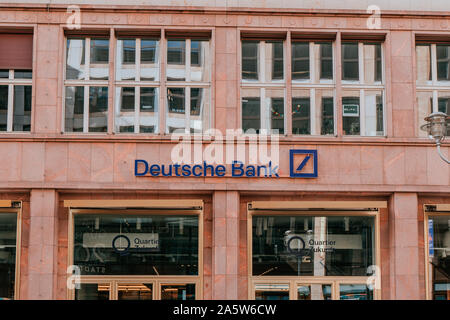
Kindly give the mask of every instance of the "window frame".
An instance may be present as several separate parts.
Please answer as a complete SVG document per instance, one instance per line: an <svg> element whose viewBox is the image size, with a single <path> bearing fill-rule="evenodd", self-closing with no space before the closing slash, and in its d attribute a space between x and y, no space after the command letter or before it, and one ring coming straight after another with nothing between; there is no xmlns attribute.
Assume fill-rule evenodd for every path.
<svg viewBox="0 0 450 320"><path fill-rule="evenodd" d="M32 77L31 79L15 78L15 71L20 69L8 69L8 78L0 78L0 86L7 86L8 90L7 115L7 127L6 131L0 131L0 134L11 133L21 133L30 134L33 130L33 106L34 102L33 95L33 71L31 68ZM31 88L31 92L30 129L29 131L15 131L13 126L14 112L14 90L15 86L22 86Z"/></svg>
<svg viewBox="0 0 450 320"><path fill-rule="evenodd" d="M342 100L347 97L345 91L359 91L359 113L360 131L359 135L352 135L344 134L344 129L342 124L342 136L347 137L374 138L387 137L387 117L386 94L386 82L385 59L385 42L381 41L361 40L348 40L342 41L341 48L343 44L355 42L358 43L358 64L359 80L345 80L341 79L341 95L339 103L342 105L342 113L338 116L343 125L344 111ZM365 103L366 91L370 92L375 91L381 91L382 95L382 102L383 106L382 110L383 114L383 135L366 135L365 132L367 119L365 117ZM374 45L379 43L381 52L381 73L382 81L376 81L372 84L365 83L365 77L366 71L364 65L364 45ZM377 63L376 54L374 58L375 63ZM375 66L374 73L377 67ZM343 76L343 69L342 71L342 78ZM343 63L341 67L343 68Z"/></svg>
<svg viewBox="0 0 450 320"><path fill-rule="evenodd" d="M305 210L308 206L298 205L298 208L294 210L283 205L283 202L271 205L261 200L262 206L267 205L267 209L256 207L252 209L253 202L247 206L247 260L248 294L248 298L254 300L255 298L255 284L267 284L271 283L282 284L289 284L289 294L290 300L297 298L297 285L315 283L332 284L333 300L339 300L339 284L366 284L370 276L274 276L257 276L253 275L253 216L275 215L286 216L370 216L374 216L374 265L381 266L380 226L380 209L369 211L362 209L354 209L342 210L338 205L334 208L315 210ZM381 299L381 288L373 290L373 299L377 300ZM380 285L382 276L380 273L379 278ZM358 207L362 207L361 203ZM374 205L368 206L368 208Z"/></svg>
<svg viewBox="0 0 450 320"><path fill-rule="evenodd" d="M150 206L139 204L139 199L135 205L130 205L128 200L118 200L113 204L104 203L99 205L96 209L87 209L89 205L74 206L68 205L69 216L68 231L68 248L67 263L69 266L74 265L74 253L75 215L92 214L118 215L131 214L171 216L172 215L185 215L196 216L198 219L198 275L165 275L161 276L131 275L79 275L80 283L110 283L110 300L117 300L117 283L135 283L140 282L153 284L153 298L158 299L161 284L195 284L196 301L203 298L204 268L204 241L203 237L204 229L204 204L201 207L183 208L184 200L170 200L173 206L158 206L158 199L152 206L152 200L148 201ZM66 288L66 297L69 301L75 299L75 288L72 289ZM130 207L124 212L120 207Z"/></svg>
<svg viewBox="0 0 450 320"><path fill-rule="evenodd" d="M105 135L109 133L111 129L109 122L111 110L110 104L111 88L110 84L111 80L111 64L114 56L111 51L112 47L111 38L107 36L96 36L94 35L78 36L65 35L63 70L63 78L62 109L61 116L62 114L61 131L64 134L87 135L94 135L98 134ZM106 87L108 91L107 113L106 120L106 132L101 132L89 131L89 93L91 87ZM66 87L84 87L83 108L83 129L81 132L71 131L66 131L65 123L66 119L65 117L66 113ZM98 80L91 80L90 77L91 59L90 55L91 49L91 38L95 38L99 39L108 40L109 45L108 68L108 79ZM85 71L84 79L66 79L68 39L79 39L85 41L84 53Z"/></svg>

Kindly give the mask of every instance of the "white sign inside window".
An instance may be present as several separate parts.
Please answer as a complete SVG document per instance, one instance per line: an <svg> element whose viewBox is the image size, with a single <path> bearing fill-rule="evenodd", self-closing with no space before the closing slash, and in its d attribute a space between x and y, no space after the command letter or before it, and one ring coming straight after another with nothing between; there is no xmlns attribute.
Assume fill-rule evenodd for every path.
<svg viewBox="0 0 450 320"><path fill-rule="evenodd" d="M83 247L90 248L113 248L113 245L117 249L123 249L127 248L132 249L159 249L159 234L155 233L87 233L83 233Z"/></svg>

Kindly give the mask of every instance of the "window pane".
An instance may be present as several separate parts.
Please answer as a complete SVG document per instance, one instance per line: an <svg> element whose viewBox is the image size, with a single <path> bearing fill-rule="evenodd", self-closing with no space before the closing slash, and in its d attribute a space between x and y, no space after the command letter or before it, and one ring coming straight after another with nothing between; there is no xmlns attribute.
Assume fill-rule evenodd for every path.
<svg viewBox="0 0 450 320"><path fill-rule="evenodd" d="M159 41L151 39L141 39L141 62L140 79L143 81L159 81Z"/></svg>
<svg viewBox="0 0 450 320"><path fill-rule="evenodd" d="M381 44L364 44L363 48L364 56L364 76L365 84L373 84L382 81L382 61L381 48Z"/></svg>
<svg viewBox="0 0 450 320"><path fill-rule="evenodd" d="M76 289L75 292L75 300L109 300L110 292L110 285L108 284L89 284L83 283L81 284L80 285L80 289Z"/></svg>
<svg viewBox="0 0 450 320"><path fill-rule="evenodd" d="M384 128L383 105L383 97L381 91L365 91L365 131L364 135L369 136L380 136L384 135Z"/></svg>
<svg viewBox="0 0 450 320"><path fill-rule="evenodd" d="M298 294L297 299L300 300L331 300L332 296L331 291L331 285L327 284L312 284L308 285L302 285L298 286L297 290Z"/></svg>
<svg viewBox="0 0 450 320"><path fill-rule="evenodd" d="M135 133L135 87L117 87L116 90L116 115L115 122L116 132Z"/></svg>
<svg viewBox="0 0 450 320"><path fill-rule="evenodd" d="M190 75L191 81L208 82L210 81L211 64L210 55L210 46L209 41L205 40L191 40L191 62Z"/></svg>
<svg viewBox="0 0 450 320"><path fill-rule="evenodd" d="M416 94L416 99L418 107L418 117L419 127L427 123L424 121L425 117L426 117L433 112L433 93L430 91L417 91ZM419 136L422 137L426 137L428 136L427 132L426 132L422 130L418 130Z"/></svg>
<svg viewBox="0 0 450 320"><path fill-rule="evenodd" d="M180 81L185 81L186 75L185 58L186 60L186 40L169 40L167 43L167 80Z"/></svg>
<svg viewBox="0 0 450 320"><path fill-rule="evenodd" d="M259 93L260 93L259 89L247 89L242 91L242 128L244 132L250 129L255 130L255 133L259 133L261 126L261 103Z"/></svg>
<svg viewBox="0 0 450 320"><path fill-rule="evenodd" d="M450 116L450 92L439 92L438 97L438 112L442 112ZM447 126L447 136L450 136L450 126Z"/></svg>
<svg viewBox="0 0 450 320"><path fill-rule="evenodd" d="M0 78L3 79L8 79L9 77L9 70L1 69L0 70Z"/></svg>
<svg viewBox="0 0 450 320"><path fill-rule="evenodd" d="M255 287L255 300L289 300L289 285L287 284L256 284Z"/></svg>
<svg viewBox="0 0 450 320"><path fill-rule="evenodd" d="M358 43L356 42L354 43L346 43L342 44L342 80L350 80L359 81L359 74Z"/></svg>
<svg viewBox="0 0 450 320"><path fill-rule="evenodd" d="M32 90L31 86L24 86L14 85L14 100L13 123L13 131L30 131L31 125L31 98Z"/></svg>
<svg viewBox="0 0 450 320"><path fill-rule="evenodd" d="M264 119L263 128L269 129L271 134L284 134L284 89L265 89L265 110L266 116L262 118Z"/></svg>
<svg viewBox="0 0 450 320"><path fill-rule="evenodd" d="M209 89L199 88L191 88L190 119L190 133L200 133L209 128L210 102Z"/></svg>
<svg viewBox="0 0 450 320"><path fill-rule="evenodd" d="M318 68L320 71L320 79L333 79L333 53L332 44L331 42L329 43L323 43L315 44L315 46L319 46L320 50L320 67Z"/></svg>
<svg viewBox="0 0 450 320"><path fill-rule="evenodd" d="M107 132L108 98L108 87L89 87L89 132Z"/></svg>
<svg viewBox="0 0 450 320"><path fill-rule="evenodd" d="M90 80L107 80L109 76L109 39L94 39L92 38L90 42Z"/></svg>
<svg viewBox="0 0 450 320"><path fill-rule="evenodd" d="M307 42L292 42L292 80L301 80L310 79L310 63L309 59L310 55L309 50L310 44Z"/></svg>
<svg viewBox="0 0 450 320"><path fill-rule="evenodd" d="M368 288L366 284L340 284L339 286L340 296L340 300L373 300L373 291Z"/></svg>
<svg viewBox="0 0 450 320"><path fill-rule="evenodd" d="M14 70L14 79L32 79L32 71L30 70Z"/></svg>
<svg viewBox="0 0 450 320"><path fill-rule="evenodd" d="M427 82L432 80L431 75L431 45L416 45L416 57L417 79L417 84L426 84Z"/></svg>
<svg viewBox="0 0 450 320"><path fill-rule="evenodd" d="M6 85L1 85L0 88L0 131L7 131L7 121L8 115L7 117L8 111L8 86Z"/></svg>
<svg viewBox="0 0 450 320"><path fill-rule="evenodd" d="M161 300L195 300L195 284L173 284L171 285L161 285Z"/></svg>
<svg viewBox="0 0 450 320"><path fill-rule="evenodd" d="M375 218L368 216L281 216L254 216L252 220L252 259L254 276L366 276L368 267L374 263L375 255Z"/></svg>
<svg viewBox="0 0 450 320"><path fill-rule="evenodd" d="M140 103L139 126L139 133L158 133L159 124L158 109L158 89L156 88L140 87Z"/></svg>
<svg viewBox="0 0 450 320"><path fill-rule="evenodd" d="M283 45L283 41L272 41L265 43L265 59L266 57L265 66L266 70L265 72L267 81L278 80L284 80L284 68Z"/></svg>
<svg viewBox="0 0 450 320"><path fill-rule="evenodd" d="M69 38L67 41L66 67L66 79L73 80L85 79L85 39L73 39Z"/></svg>
<svg viewBox="0 0 450 320"><path fill-rule="evenodd" d="M435 216L428 219L429 245L429 268L430 272L429 277L432 282L432 296L434 300L448 300L450 297L450 216Z"/></svg>
<svg viewBox="0 0 450 320"><path fill-rule="evenodd" d="M135 80L136 74L135 56L136 46L136 39L118 39L117 42L117 65L116 80Z"/></svg>
<svg viewBox="0 0 450 320"><path fill-rule="evenodd" d="M449 71L450 65L450 55L449 50L450 46L448 45L437 45L436 47L437 63L437 77L439 81L446 81L450 80L450 69Z"/></svg>
<svg viewBox="0 0 450 320"><path fill-rule="evenodd" d="M0 216L0 300L5 299L14 299L15 280L16 260L17 215L13 213L1 213Z"/></svg>
<svg viewBox="0 0 450 320"><path fill-rule="evenodd" d="M321 91L317 90L316 93L316 104L320 103L319 109L316 105L316 108L320 110L321 121L316 123L320 123L320 131L318 131L322 135L334 135L334 100L332 91Z"/></svg>
<svg viewBox="0 0 450 320"><path fill-rule="evenodd" d="M258 64L259 56L258 57L259 46L259 42L255 41L242 41L242 79L247 80L259 80Z"/></svg>
<svg viewBox="0 0 450 320"><path fill-rule="evenodd" d="M80 267L82 275L198 275L198 217L175 215L137 215L133 214L119 215L105 214L99 215L89 214L75 215L74 244L74 264ZM164 168L166 173L170 169Z"/></svg>
<svg viewBox="0 0 450 320"><path fill-rule="evenodd" d="M311 129L310 116L311 112L310 103L309 90L293 90L292 105L292 134L307 135L311 134Z"/></svg>
<svg viewBox="0 0 450 320"><path fill-rule="evenodd" d="M344 135L360 135L360 104L359 91L353 93L353 96L346 96L342 98L343 116L343 127Z"/></svg>
<svg viewBox="0 0 450 320"><path fill-rule="evenodd" d="M168 88L167 91L168 106L167 110L166 123L167 132L172 133L176 130L185 129L186 127L185 101L185 88Z"/></svg>
<svg viewBox="0 0 450 320"><path fill-rule="evenodd" d="M118 300L153 300L153 284L118 284L117 291L118 289Z"/></svg>
<svg viewBox="0 0 450 320"><path fill-rule="evenodd" d="M83 132L83 125L84 103L84 87L66 87L65 94L65 132Z"/></svg>

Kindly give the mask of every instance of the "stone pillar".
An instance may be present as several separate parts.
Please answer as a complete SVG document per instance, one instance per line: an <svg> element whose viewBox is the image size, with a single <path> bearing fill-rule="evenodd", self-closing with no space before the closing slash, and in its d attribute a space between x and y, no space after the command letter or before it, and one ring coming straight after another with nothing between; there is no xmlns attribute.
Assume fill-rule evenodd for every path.
<svg viewBox="0 0 450 320"><path fill-rule="evenodd" d="M213 263L212 268L212 299L226 299L228 300L238 299L239 265L239 194L235 191L215 191L213 198L213 228L212 259Z"/></svg>
<svg viewBox="0 0 450 320"><path fill-rule="evenodd" d="M54 190L49 190L31 189L30 206L30 218L29 241L28 264L28 295L27 299L42 300L53 299L55 294L57 277L57 251L58 247L57 236L57 192Z"/></svg>
<svg viewBox="0 0 450 320"><path fill-rule="evenodd" d="M413 33L409 31L392 31L387 41L386 45L391 55L386 55L386 95L389 99L386 100L387 106L386 110L392 110L392 120L389 121L390 114L385 115L389 122L387 133L396 137L416 137L416 129L414 124L416 123L414 108L415 104L415 75L413 67L413 62L415 46L415 41ZM389 91L391 91L391 100L389 97ZM390 87L389 78L392 82Z"/></svg>
<svg viewBox="0 0 450 320"><path fill-rule="evenodd" d="M58 133L59 121L61 114L61 108L60 103L61 99L59 87L63 82L62 79L58 83L58 73L62 70L63 58L62 50L64 42L60 35L60 29L59 25L44 24L37 27L35 36L37 47L35 58L36 66L34 89L35 98L34 109L34 132L41 133Z"/></svg>
<svg viewBox="0 0 450 320"><path fill-rule="evenodd" d="M237 114L238 106L238 72L240 64L237 60L238 54L237 55L238 33L237 28L218 27L215 31L215 79L215 105L215 120L212 124L225 135L227 129L236 129L238 126L238 119L239 115Z"/></svg>
<svg viewBox="0 0 450 320"><path fill-rule="evenodd" d="M391 197L389 207L389 227L390 259L390 300L409 299L420 299L419 272L419 264L423 262L419 260L419 235L418 212L418 198L416 193L394 193Z"/></svg>

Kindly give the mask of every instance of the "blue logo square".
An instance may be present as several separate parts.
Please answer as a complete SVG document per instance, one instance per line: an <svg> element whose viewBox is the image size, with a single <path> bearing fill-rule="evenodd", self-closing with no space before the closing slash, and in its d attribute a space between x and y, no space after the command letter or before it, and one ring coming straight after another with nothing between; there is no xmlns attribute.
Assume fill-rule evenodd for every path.
<svg viewBox="0 0 450 320"><path fill-rule="evenodd" d="M317 157L318 159L317 150L311 150L292 149L290 152L290 160L289 158L290 166L290 178L317 178L318 176ZM306 173L302 171L308 163L309 161L313 161L313 172ZM305 158L298 164L295 163L295 154L300 154L305 155Z"/></svg>

